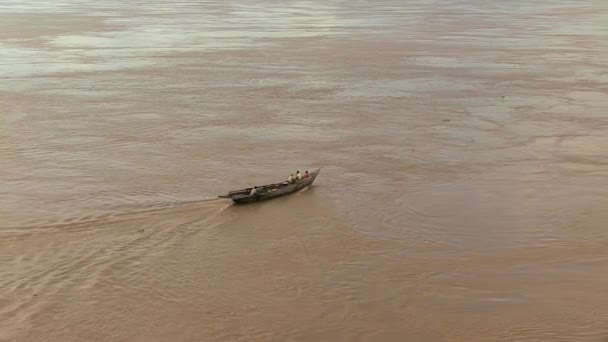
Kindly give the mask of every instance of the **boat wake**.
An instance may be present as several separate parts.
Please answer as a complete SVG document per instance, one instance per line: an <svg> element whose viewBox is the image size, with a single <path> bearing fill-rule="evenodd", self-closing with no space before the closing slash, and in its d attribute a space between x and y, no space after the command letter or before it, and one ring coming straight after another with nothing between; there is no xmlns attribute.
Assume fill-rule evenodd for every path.
<svg viewBox="0 0 608 342"><path fill-rule="evenodd" d="M109 206L105 209L103 213L79 216L80 217L65 217L60 220L54 221L20 225L11 227L4 227L0 232L5 236L38 233L46 233L70 231L80 231L93 228L98 228L107 224L142 219L152 216L179 213L190 211L203 211L200 213L208 213L217 210L219 214L232 204L219 206L224 200L214 197L208 198L168 201L162 201L143 203L125 204Z"/></svg>
<svg viewBox="0 0 608 342"><path fill-rule="evenodd" d="M296 196L300 195L300 194L305 192L309 190L308 189L311 187L309 186L306 187L300 190L295 194Z"/></svg>
<svg viewBox="0 0 608 342"><path fill-rule="evenodd" d="M0 317L8 318L0 323L0 331L9 331L15 326L49 310L49 298L63 297L75 293L102 293L110 284L125 283L151 287L159 276L157 260L177 251L182 252L190 247L190 253L201 245L188 243L197 237L200 243L213 239L220 226L231 217L221 213L232 204L213 198L202 198L149 203L139 203L103 208L107 213L77 217L65 217L59 222L51 222L30 227L22 226L6 231L2 229L0 243L0 261L3 266L0 272L0 287L10 297L0 307ZM159 296L172 296L164 291Z"/></svg>

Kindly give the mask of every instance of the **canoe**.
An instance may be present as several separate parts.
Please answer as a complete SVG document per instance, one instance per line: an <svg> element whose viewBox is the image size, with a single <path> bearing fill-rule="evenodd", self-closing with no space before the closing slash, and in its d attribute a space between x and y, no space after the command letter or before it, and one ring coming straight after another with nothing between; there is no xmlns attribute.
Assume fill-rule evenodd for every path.
<svg viewBox="0 0 608 342"><path fill-rule="evenodd" d="M293 183L288 183L287 181L279 183L269 184L257 187L257 193L253 195L250 195L252 188L248 188L232 191L230 191L227 195L217 196L221 198L229 198L238 204L242 204L262 201L274 198L293 193L308 186L312 185L320 171L320 168L310 173L310 178L300 180Z"/></svg>

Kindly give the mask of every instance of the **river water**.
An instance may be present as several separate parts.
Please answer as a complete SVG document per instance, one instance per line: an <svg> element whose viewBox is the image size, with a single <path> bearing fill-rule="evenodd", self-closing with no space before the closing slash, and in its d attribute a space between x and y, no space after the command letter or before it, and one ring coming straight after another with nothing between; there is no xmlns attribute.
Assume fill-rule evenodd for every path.
<svg viewBox="0 0 608 342"><path fill-rule="evenodd" d="M8 1L0 4L0 341L599 341L608 336L608 9L606 1L390 0L366 1L257 1L72 0ZM294 171L323 167L315 185L296 194L256 205L236 206L216 196L237 188L280 181Z"/></svg>

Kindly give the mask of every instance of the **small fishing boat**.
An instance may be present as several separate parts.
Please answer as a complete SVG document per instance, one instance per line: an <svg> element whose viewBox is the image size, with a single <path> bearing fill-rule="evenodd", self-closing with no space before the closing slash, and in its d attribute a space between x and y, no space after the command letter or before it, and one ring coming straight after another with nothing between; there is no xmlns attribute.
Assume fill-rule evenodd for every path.
<svg viewBox="0 0 608 342"><path fill-rule="evenodd" d="M253 188L248 188L239 190L231 191L226 195L217 196L221 198L229 198L238 204L242 204L261 201L270 199L296 192L297 191L311 185L319 174L320 168L308 174L309 178L300 180L290 183L286 181L284 182L264 185L256 187L256 193L252 195L250 193Z"/></svg>

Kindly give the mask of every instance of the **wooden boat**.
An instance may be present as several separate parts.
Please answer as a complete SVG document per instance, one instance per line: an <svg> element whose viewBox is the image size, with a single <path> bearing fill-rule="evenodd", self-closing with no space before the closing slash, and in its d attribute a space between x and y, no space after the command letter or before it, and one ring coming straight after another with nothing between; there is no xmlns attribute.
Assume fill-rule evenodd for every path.
<svg viewBox="0 0 608 342"><path fill-rule="evenodd" d="M319 174L320 168L308 174L311 176L309 178L300 180L293 183L285 182L263 185L256 188L257 193L253 195L250 195L252 188L248 188L239 190L231 191L226 195L217 196L221 198L229 198L238 204L242 204L256 202L271 199L292 193L311 185Z"/></svg>

